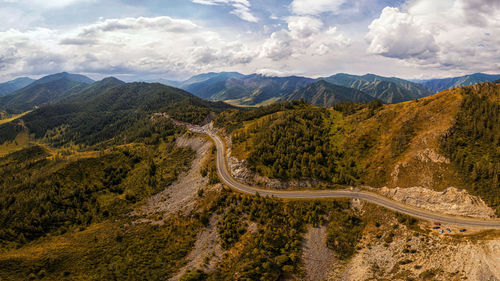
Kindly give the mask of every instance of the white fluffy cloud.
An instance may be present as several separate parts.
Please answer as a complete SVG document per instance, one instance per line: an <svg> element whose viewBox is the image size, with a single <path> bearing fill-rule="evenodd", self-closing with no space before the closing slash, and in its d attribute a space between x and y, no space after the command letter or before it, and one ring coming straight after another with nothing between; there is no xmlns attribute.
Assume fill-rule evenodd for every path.
<svg viewBox="0 0 500 281"><path fill-rule="evenodd" d="M317 18L308 16L293 16L287 18L288 29L283 29L273 33L264 43L261 49L261 56L270 58L275 61L286 59L292 56L297 57L306 56L304 57L317 56L322 56L327 54L332 50L341 47L346 47L350 45L351 41L338 32L336 27L325 27L322 21Z"/></svg>
<svg viewBox="0 0 500 281"><path fill-rule="evenodd" d="M304 16L295 16L288 18L288 27L291 33L292 37L299 39L302 38L307 38L314 34L318 33L323 26L323 22L317 18Z"/></svg>
<svg viewBox="0 0 500 281"><path fill-rule="evenodd" d="M190 21L175 19L168 17L160 17L150 18L141 17L135 18L112 19L100 21L96 23L68 31L45 29L40 28L31 30L21 31L12 29L0 33L0 76L10 76L30 74L44 74L62 70L101 73L125 74L146 73L188 73L204 71L219 67L220 68L249 63L256 54L240 42L227 41L218 34L197 25Z"/></svg>
<svg viewBox="0 0 500 281"><path fill-rule="evenodd" d="M131 17L116 19L100 20L91 24L62 29L41 28L20 30L12 29L0 33L0 77L13 77L23 75L39 75L57 72L62 70L103 75L147 75L176 76L203 72L233 69L252 72L264 68L289 67L288 62L293 59L295 63L315 57L329 55L332 50L337 50L350 44L350 40L346 38L334 27L325 26L318 18L307 16L293 16L285 19L288 24L286 28L277 31L268 36L255 34L247 34L231 40L212 30L188 20L162 16L160 17Z"/></svg>
<svg viewBox="0 0 500 281"><path fill-rule="evenodd" d="M194 3L205 5L221 5L223 4L227 5L231 5L234 9L230 12L243 20L250 22L258 22L258 18L252 14L251 9L251 3L247 0L192 0L193 4Z"/></svg>
<svg viewBox="0 0 500 281"><path fill-rule="evenodd" d="M383 10L379 17L370 24L368 33L365 38L369 41L368 53L400 59L411 65L423 65L430 67L455 70L460 69L464 70L475 69L475 71L489 71L494 70L500 56L500 2L496 0L444 0L440 1L426 0L412 0L401 10L397 8L387 7Z"/></svg>
<svg viewBox="0 0 500 281"><path fill-rule="evenodd" d="M381 13L380 18L376 19L370 24L367 38L370 42L368 52L375 54L379 54L387 57L403 59L412 58L423 59L427 59L434 56L440 50L436 43L432 32L426 24L418 20L413 16L407 13L403 13L397 8L386 7Z"/></svg>
<svg viewBox="0 0 500 281"><path fill-rule="evenodd" d="M127 6L131 1L110 0L115 6L105 11L95 9L102 18L97 21L95 15L78 17L74 12L81 3L104 9L96 0L43 1L39 0L0 0L0 17L5 19L0 27L0 80L4 81L17 76L48 74L64 70L84 73L101 77L105 75L128 75L136 77L166 77L174 79L209 71L239 71L245 73L259 72L269 75L325 75L337 72L349 72L359 74L369 72L410 78L418 75L435 76L449 76L482 71L497 72L500 67L500 0L408 0L399 7L382 7L386 0L320 0L314 1L294 0L271 19L257 17L252 13L257 10L260 15L270 14L283 4L244 0L192 0L183 4L191 8L193 2L203 5L216 5L248 22L260 21L261 24L223 25L235 21L226 16L215 19L205 17L203 13L195 14L192 19L183 19L175 16L141 17L140 15L159 14L134 1L133 5ZM366 6L379 14L367 18ZM75 20L61 19L67 12ZM126 8L127 12L117 11L114 7ZM199 6L200 10L208 8Z"/></svg>

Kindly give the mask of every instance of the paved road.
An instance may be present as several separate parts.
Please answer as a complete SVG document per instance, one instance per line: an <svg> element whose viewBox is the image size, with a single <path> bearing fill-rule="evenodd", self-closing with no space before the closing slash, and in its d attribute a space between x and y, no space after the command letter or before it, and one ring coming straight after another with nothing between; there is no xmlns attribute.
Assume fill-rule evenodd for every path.
<svg viewBox="0 0 500 281"><path fill-rule="evenodd" d="M237 181L233 178L228 170L225 159L225 149L224 144L220 138L216 134L205 128L194 126L189 126L189 129L195 132L203 133L211 137L215 141L217 152L217 159L216 163L219 176L224 184L240 192L253 195L258 194L262 196L273 196L278 198L291 199L311 199L334 198L354 198L363 200L373 203L391 210L406 214L417 218L465 227L473 227L487 229L500 229L500 219L485 219L462 217L446 215L437 213L406 205L371 192L352 189L338 190L312 190L290 191L266 190L241 183Z"/></svg>

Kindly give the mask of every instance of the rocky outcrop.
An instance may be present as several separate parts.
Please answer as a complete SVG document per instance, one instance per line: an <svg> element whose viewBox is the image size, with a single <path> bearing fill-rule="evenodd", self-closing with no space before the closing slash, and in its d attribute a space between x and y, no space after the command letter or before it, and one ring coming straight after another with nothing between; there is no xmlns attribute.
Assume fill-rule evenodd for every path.
<svg viewBox="0 0 500 281"><path fill-rule="evenodd" d="M486 240L474 242L466 241L457 241L456 239L434 235L415 237L411 231L394 231L396 235L388 246L383 239L378 239L374 237L366 238L367 242L351 260L344 270L331 275L328 280L356 281L361 280L469 280L473 281L492 280L500 280L500 264L498 260L500 253L500 240Z"/></svg>
<svg viewBox="0 0 500 281"><path fill-rule="evenodd" d="M450 160L444 156L439 154L433 149L428 148L424 150L418 153L417 152L416 158L422 162L427 162L442 163L449 164Z"/></svg>
<svg viewBox="0 0 500 281"><path fill-rule="evenodd" d="M484 201L478 197L471 195L465 190L459 190L453 187L449 187L442 191L436 191L421 187L399 188L401 187L391 188L383 187L378 190L379 193L392 199L410 205L442 213L453 215L457 215L475 217L490 218L495 216L495 211L486 205Z"/></svg>

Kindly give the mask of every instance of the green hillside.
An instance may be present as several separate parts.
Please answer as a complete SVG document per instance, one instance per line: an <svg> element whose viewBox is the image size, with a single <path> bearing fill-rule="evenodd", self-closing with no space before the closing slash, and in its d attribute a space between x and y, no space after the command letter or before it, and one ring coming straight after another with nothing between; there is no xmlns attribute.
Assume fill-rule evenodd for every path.
<svg viewBox="0 0 500 281"><path fill-rule="evenodd" d="M94 81L85 76L76 74L71 74L65 72L56 74L49 75L35 81L27 86L8 95L0 98L0 109L4 110L10 114L16 114L31 110L36 107L47 104L51 104L59 102L67 97L77 93L81 91Z"/></svg>
<svg viewBox="0 0 500 281"><path fill-rule="evenodd" d="M122 142L123 138L133 139L134 135L140 135L138 131L145 129L151 114L159 112L169 114L175 118L186 122L201 123L211 111L217 112L231 107L221 102L210 102L202 100L182 90L158 84L139 83L121 84L117 86L112 83L113 87L107 88L102 92L83 91L82 96L76 95L67 100L67 103L43 106L27 114L13 122L0 125L0 142L13 141L19 132L26 130L37 139L43 138L50 143L57 146L71 143L86 145L93 145L108 140L114 139L114 142Z"/></svg>
<svg viewBox="0 0 500 281"><path fill-rule="evenodd" d="M91 98L98 95L107 90L125 84L125 82L119 80L113 77L109 77L99 81L95 82L89 85L78 92L71 95L65 97L58 101L58 103L75 103L84 102Z"/></svg>
<svg viewBox="0 0 500 281"><path fill-rule="evenodd" d="M41 84L32 84L7 96L0 98L0 108L10 113L19 113L30 110L37 106L53 103L67 96L78 92L84 89L88 85L83 83L72 81L65 78L60 79Z"/></svg>
<svg viewBox="0 0 500 281"><path fill-rule="evenodd" d="M249 168L268 177L283 179L302 179L313 178L321 181L325 187L337 184L345 185L398 186L402 187L421 186L440 190L450 186L468 189L470 193L479 195L493 207L500 211L500 198L499 171L500 155L497 148L500 144L499 112L500 88L499 84L485 83L441 93L415 101L393 105L383 105L372 102L366 105L357 105L346 103L337 104L329 110L295 102L252 111L226 112L218 116L216 124L232 134L234 155L247 159ZM430 154L442 155L451 161L427 161Z"/></svg>
<svg viewBox="0 0 500 281"><path fill-rule="evenodd" d="M175 140L186 129L175 125L169 119L153 114L164 112L178 119L195 123L203 121L208 112L232 108L226 104L204 101L184 91L158 84L136 83L119 85L81 97L71 96L73 103L45 105L1 126L0 133L6 136L27 133L31 135L28 147L0 158L0 186L4 187L0 191L0 278L10 280L38 279L43 280L93 280L134 279L161 280L172 277L186 262L186 257L194 246L198 233L204 229L213 214L218 214L217 227L223 248L230 250L230 255L223 257L208 278L212 280L231 280L236 273L249 279L279 279L292 274L303 275L300 256L302 236L308 224L320 225L324 216L352 216L348 204L335 202L318 203L296 202L287 203L274 199L239 195L229 191L205 188L199 192L192 211L163 217L159 214L140 218L161 222L156 224L134 222L129 213L139 207L148 198L168 186L189 167L194 155L192 149L176 147ZM331 240L342 243L341 255L352 255L363 224L360 219L348 240L332 235ZM243 227L248 223L244 217L259 225L259 234L255 237Z"/></svg>

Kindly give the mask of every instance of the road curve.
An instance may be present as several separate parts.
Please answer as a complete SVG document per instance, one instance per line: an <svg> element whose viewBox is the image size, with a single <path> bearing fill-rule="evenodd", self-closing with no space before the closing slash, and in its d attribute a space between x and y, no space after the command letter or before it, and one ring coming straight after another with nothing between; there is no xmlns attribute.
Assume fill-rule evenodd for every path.
<svg viewBox="0 0 500 281"><path fill-rule="evenodd" d="M352 189L336 190L311 190L291 191L265 190L258 187L250 186L239 182L234 179L228 170L225 159L225 147L223 141L216 134L209 130L202 127L190 125L189 129L194 132L206 134L212 138L216 145L217 153L216 165L219 177L223 183L233 189L246 194L266 196L273 196L278 198L291 199L313 199L336 198L354 198L363 200L386 208L395 211L412 216L417 218L465 227L471 227L487 229L500 229L500 219L487 219L463 217L441 214L418 208L401 203L371 192Z"/></svg>

